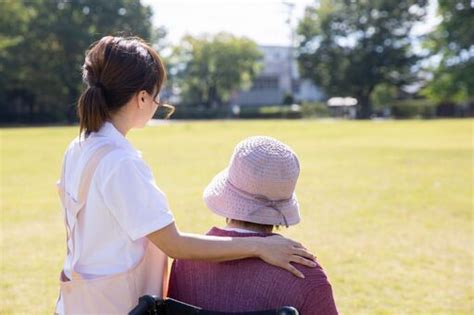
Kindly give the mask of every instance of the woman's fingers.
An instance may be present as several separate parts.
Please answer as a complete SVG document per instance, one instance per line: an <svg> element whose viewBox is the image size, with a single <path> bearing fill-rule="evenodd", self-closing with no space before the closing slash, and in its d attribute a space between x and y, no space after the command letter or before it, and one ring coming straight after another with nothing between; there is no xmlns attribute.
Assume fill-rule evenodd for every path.
<svg viewBox="0 0 474 315"><path fill-rule="evenodd" d="M315 257L298 242L293 241L280 236L273 236L262 239L260 238L255 239L260 243L260 258L268 263L285 269L297 277L304 278L304 275L291 264L294 263L309 267L314 267L318 265L314 261Z"/></svg>
<svg viewBox="0 0 474 315"><path fill-rule="evenodd" d="M300 256L294 255L291 258L291 262L297 263L308 267L316 267L317 265L313 260L307 259Z"/></svg>
<svg viewBox="0 0 474 315"><path fill-rule="evenodd" d="M285 266L282 267L287 270L296 276L303 279L305 278L303 274L304 273L302 273L292 265L289 263Z"/></svg>
<svg viewBox="0 0 474 315"><path fill-rule="evenodd" d="M305 249L297 248L293 248L292 250L292 254L295 255L303 257L311 260L315 260L317 258Z"/></svg>

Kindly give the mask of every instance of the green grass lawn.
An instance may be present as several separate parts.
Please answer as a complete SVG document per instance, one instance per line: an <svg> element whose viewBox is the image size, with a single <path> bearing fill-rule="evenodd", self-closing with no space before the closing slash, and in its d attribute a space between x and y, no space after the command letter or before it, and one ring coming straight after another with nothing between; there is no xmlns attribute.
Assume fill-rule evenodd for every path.
<svg viewBox="0 0 474 315"><path fill-rule="evenodd" d="M150 127L130 133L130 140L141 151L154 172L158 185L166 192L180 229L189 232L205 233L210 226L223 223L222 219L207 211L201 199L203 189L214 175L225 167L236 143L249 135L271 135L287 143L299 154L302 168L297 190L303 218L302 223L281 233L302 242L314 252L326 270L333 287L338 306L342 314L470 314L474 313L473 244L473 120L361 122L355 121L232 121L179 123ZM65 253L65 233L55 183L59 175L63 153L68 143L78 132L77 127L54 127L50 128L17 128L0 130L1 160L1 272L0 313L51 314L58 294L58 276Z"/></svg>

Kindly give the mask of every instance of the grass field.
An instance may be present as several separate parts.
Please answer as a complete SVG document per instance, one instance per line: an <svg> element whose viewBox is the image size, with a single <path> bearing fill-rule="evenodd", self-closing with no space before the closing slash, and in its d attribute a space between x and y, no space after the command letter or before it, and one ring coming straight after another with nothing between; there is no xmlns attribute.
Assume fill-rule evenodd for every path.
<svg viewBox="0 0 474 315"><path fill-rule="evenodd" d="M297 188L303 219L302 224L281 233L301 241L315 253L327 272L334 289L337 304L342 314L474 314L473 243L473 120L434 120L426 121L359 122L355 121L235 121L179 123L149 127L130 133L130 140L141 151L154 172L158 185L166 192L180 228L185 231L203 233L212 225L224 222L206 210L201 198L202 191L214 174L225 167L235 144L246 136L263 134L273 136L289 144L300 156L302 171ZM61 212L55 188L65 147L78 131L75 127L1 129L1 274L0 313L51 314L58 294L57 278L65 253L64 230Z"/></svg>

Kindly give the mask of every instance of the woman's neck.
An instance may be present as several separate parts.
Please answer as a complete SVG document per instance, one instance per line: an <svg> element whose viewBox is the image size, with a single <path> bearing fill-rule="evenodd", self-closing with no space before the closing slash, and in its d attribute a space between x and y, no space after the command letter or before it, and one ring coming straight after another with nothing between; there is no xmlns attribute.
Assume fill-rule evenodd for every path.
<svg viewBox="0 0 474 315"><path fill-rule="evenodd" d="M126 137L126 135L131 128L129 121L126 116L118 114L115 114L110 120L110 121L119 132L125 137Z"/></svg>

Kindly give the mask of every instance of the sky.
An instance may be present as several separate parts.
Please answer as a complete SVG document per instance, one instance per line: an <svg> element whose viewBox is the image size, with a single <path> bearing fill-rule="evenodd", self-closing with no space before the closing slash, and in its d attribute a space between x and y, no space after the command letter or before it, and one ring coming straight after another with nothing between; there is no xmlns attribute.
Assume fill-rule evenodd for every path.
<svg viewBox="0 0 474 315"><path fill-rule="evenodd" d="M288 46L290 42L290 29L286 22L289 14L287 6L278 0L255 0L251 1L245 0L223 0L219 1L213 0L198 1L184 0L142 0L142 3L151 5L154 11L153 21L156 26L164 25L168 32L167 38L172 44L177 44L180 38L187 33L194 35L205 33L214 34L221 31L226 31L238 36L247 36L262 45L279 45ZM292 24L296 26L296 21L302 17L306 6L312 4L314 0L292 0L294 6Z"/></svg>
<svg viewBox="0 0 474 315"><path fill-rule="evenodd" d="M297 23L303 16L305 7L314 4L314 0L234 0L140 0L145 4L151 5L154 11L153 22L155 26L165 26L168 32L166 40L176 45L184 34L198 35L204 33L214 34L221 31L226 31L238 36L245 36L251 38L261 45L270 45L287 46L291 43L290 30L287 21L289 14L289 9L284 3L291 2L294 6L292 12L292 26L295 27ZM430 31L440 21L435 18L436 6L436 0L431 0L428 17L426 21L417 25L414 31L417 35Z"/></svg>

